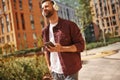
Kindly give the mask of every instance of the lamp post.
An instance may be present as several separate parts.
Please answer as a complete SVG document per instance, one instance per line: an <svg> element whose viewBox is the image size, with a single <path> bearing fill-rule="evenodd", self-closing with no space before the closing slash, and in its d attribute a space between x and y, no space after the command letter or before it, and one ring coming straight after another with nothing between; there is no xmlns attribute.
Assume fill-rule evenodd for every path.
<svg viewBox="0 0 120 80"><path fill-rule="evenodd" d="M100 28L102 31L102 33L103 42L106 46L106 40L104 31L101 19L101 18L100 16L99 23Z"/></svg>

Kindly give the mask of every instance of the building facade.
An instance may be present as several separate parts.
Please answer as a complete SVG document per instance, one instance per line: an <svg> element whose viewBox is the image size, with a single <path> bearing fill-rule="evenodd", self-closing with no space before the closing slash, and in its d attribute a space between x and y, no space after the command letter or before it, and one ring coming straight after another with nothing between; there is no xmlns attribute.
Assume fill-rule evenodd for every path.
<svg viewBox="0 0 120 80"><path fill-rule="evenodd" d="M91 0L91 5L93 14L94 14L93 18L93 22L94 24L96 37L99 38L99 37L98 35L102 32L98 32L98 30L95 30L98 28L105 34L103 35L110 34L114 37L116 37L120 36L120 0Z"/></svg>
<svg viewBox="0 0 120 80"><path fill-rule="evenodd" d="M79 20L80 19L76 16L75 11L75 9L70 6L56 1L59 7L58 15L63 18L69 20L70 20L74 22L80 27Z"/></svg>
<svg viewBox="0 0 120 80"><path fill-rule="evenodd" d="M20 49L36 47L37 45L38 38L42 35L41 34L43 19L41 13L39 1L41 0L0 0L0 46L2 47L7 43L11 45L16 49L20 50Z"/></svg>

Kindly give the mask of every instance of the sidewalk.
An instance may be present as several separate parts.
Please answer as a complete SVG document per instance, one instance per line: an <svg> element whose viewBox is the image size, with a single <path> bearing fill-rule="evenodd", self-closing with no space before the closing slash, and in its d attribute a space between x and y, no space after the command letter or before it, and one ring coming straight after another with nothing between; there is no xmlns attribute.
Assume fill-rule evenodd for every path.
<svg viewBox="0 0 120 80"><path fill-rule="evenodd" d="M85 52L81 53L82 55L83 62L83 66L81 70L79 72L79 80L120 80L120 42L119 42L112 44L108 46L94 49L90 50L87 51L87 57ZM99 56L96 57L92 57L96 55L97 55ZM106 53L107 51L107 55ZM106 54L103 54L104 53Z"/></svg>

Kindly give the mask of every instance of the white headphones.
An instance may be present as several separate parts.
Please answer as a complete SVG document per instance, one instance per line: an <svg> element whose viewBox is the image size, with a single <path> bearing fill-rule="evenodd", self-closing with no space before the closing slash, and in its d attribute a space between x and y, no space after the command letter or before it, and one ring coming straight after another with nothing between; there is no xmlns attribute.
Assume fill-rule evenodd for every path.
<svg viewBox="0 0 120 80"><path fill-rule="evenodd" d="M57 11L59 10L59 6L57 4L54 0L50 0L52 1L54 5L53 4L53 8Z"/></svg>

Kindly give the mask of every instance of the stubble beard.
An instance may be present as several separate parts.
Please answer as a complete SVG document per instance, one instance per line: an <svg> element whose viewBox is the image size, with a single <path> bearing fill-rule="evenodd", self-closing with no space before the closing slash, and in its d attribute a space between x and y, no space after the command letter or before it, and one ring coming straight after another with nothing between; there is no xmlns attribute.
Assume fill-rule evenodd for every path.
<svg viewBox="0 0 120 80"><path fill-rule="evenodd" d="M45 16L46 18L50 18L54 13L54 10L50 10L52 11L48 11L48 12Z"/></svg>

